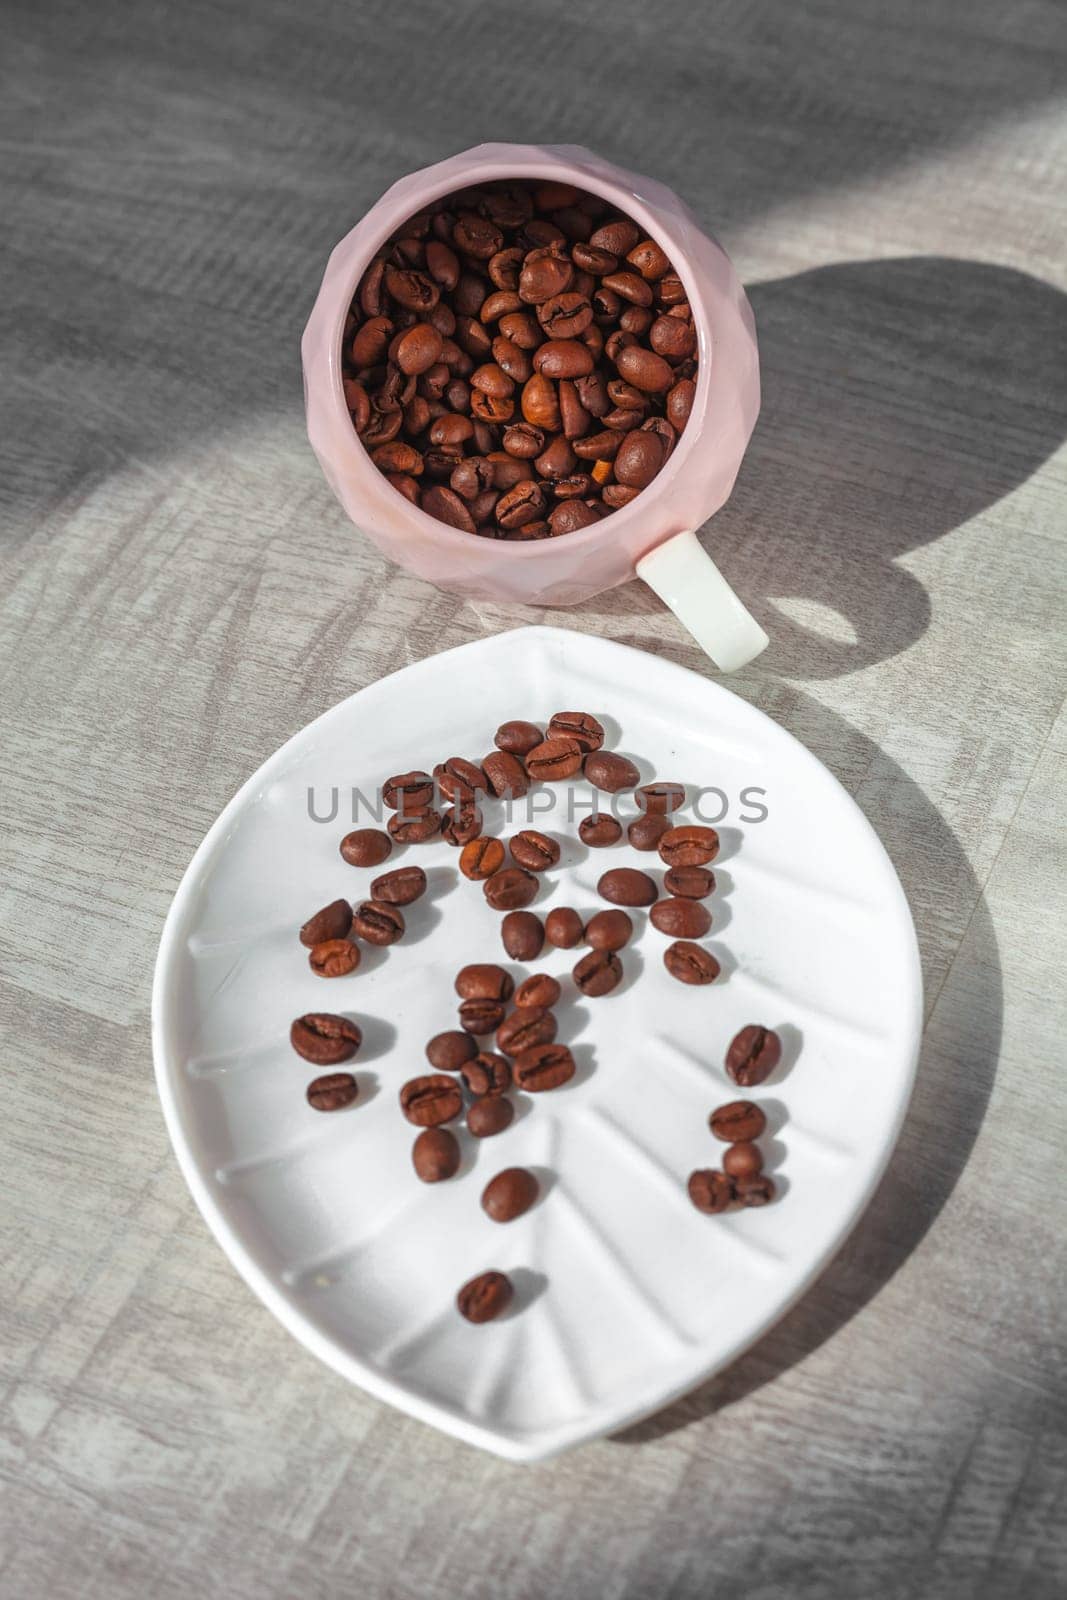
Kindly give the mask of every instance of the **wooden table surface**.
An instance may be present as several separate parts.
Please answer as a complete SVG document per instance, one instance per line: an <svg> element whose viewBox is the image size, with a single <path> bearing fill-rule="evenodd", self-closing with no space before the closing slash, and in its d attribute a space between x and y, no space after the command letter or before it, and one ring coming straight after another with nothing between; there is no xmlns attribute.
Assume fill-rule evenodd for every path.
<svg viewBox="0 0 1067 1600"><path fill-rule="evenodd" d="M9 1L3 8L0 511L3 529L2 1147L3 1323L1 1594L14 1600L334 1596L590 1600L1057 1596L1067 1588L1064 1107L1065 562L1067 332L1067 14L1059 0L827 0L653 5L304 3ZM340 697L415 658L529 620L600 632L711 672L670 616L636 584L564 613L460 602L390 567L345 523L303 438L298 340L329 247L394 177L484 138L576 140L675 186L723 241L749 285L762 340L766 405L733 499L705 535L774 642L731 686L803 739L849 788L884 839L911 899L923 952L928 1018L918 1085L895 1159L870 1210L824 1278L771 1334L720 1378L641 1427L538 1468L512 1468L440 1437L348 1387L295 1344L251 1296L209 1236L178 1175L156 1101L149 1050L149 985L162 918L193 849L230 794L282 740Z"/></svg>

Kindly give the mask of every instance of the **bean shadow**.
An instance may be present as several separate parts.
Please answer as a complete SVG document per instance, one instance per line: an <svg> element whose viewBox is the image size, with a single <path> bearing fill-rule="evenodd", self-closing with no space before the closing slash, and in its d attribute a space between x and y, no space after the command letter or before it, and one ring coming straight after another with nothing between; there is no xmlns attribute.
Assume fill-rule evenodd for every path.
<svg viewBox="0 0 1067 1600"><path fill-rule="evenodd" d="M544 1273L523 1267L509 1269L508 1275L513 1287L513 1298L507 1309L497 1320L505 1321L522 1315L544 1291L548 1283L548 1278Z"/></svg>
<svg viewBox="0 0 1067 1600"><path fill-rule="evenodd" d="M388 1054L394 1047L397 1037L397 1030L393 1024L381 1018L354 1011L343 1012L350 1020L357 1023L362 1032L362 1043L359 1050L358 1057L360 1066L381 1056Z"/></svg>
<svg viewBox="0 0 1067 1600"><path fill-rule="evenodd" d="M818 1281L771 1331L730 1367L663 1411L615 1436L616 1443L633 1444L661 1438L737 1402L804 1359L858 1314L906 1261L933 1225L965 1168L984 1117L995 1078L1002 1027L1003 989L998 948L990 913L962 846L939 812L903 770L847 722L803 696L793 694L793 723L853 792L864 778L856 797L879 832L901 878L916 923L927 994L931 999L912 1099L890 1165L866 1211ZM963 1003L941 988L957 949L965 938L969 961L982 975L980 998ZM788 1148L788 1127L780 1101L760 1099L769 1116L774 1151ZM791 1037L784 1058L789 1071L801 1041ZM933 1143L940 1152L936 1164L928 1158ZM787 1184L774 1173L783 1200ZM780 1081L781 1067L767 1083ZM804 1071L801 1053L795 1070Z"/></svg>

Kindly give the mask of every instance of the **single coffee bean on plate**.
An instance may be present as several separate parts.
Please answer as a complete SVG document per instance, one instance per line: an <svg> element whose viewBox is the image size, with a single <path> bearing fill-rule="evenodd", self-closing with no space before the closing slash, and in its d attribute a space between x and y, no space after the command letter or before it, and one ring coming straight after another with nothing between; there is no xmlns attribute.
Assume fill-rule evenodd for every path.
<svg viewBox="0 0 1067 1600"><path fill-rule="evenodd" d="M709 1126L714 1137L728 1143L753 1141L762 1135L766 1127L766 1117L761 1108L751 1101L741 1100L725 1104L715 1109L709 1116Z"/></svg>
<svg viewBox="0 0 1067 1600"><path fill-rule="evenodd" d="M506 969L494 963L472 963L461 968L454 981L455 992L463 999L490 999L500 1001L509 1000L514 992L514 981Z"/></svg>
<svg viewBox="0 0 1067 1600"><path fill-rule="evenodd" d="M511 1085L511 1070L506 1058L493 1052L484 1051L477 1054L461 1067L461 1077L469 1093L478 1098L502 1095Z"/></svg>
<svg viewBox="0 0 1067 1600"><path fill-rule="evenodd" d="M510 911L528 906L538 893L538 878L522 867L505 867L495 873L483 883L483 890L487 902L493 910Z"/></svg>
<svg viewBox="0 0 1067 1600"><path fill-rule="evenodd" d="M582 942L584 931L582 920L577 911L569 907L557 907L550 911L545 920L545 935L551 945L557 948L570 949Z"/></svg>
<svg viewBox="0 0 1067 1600"><path fill-rule="evenodd" d="M529 1048L514 1058L512 1065L513 1079L517 1087L530 1092L544 1092L561 1087L574 1076L575 1064L572 1054L567 1046L555 1042Z"/></svg>
<svg viewBox="0 0 1067 1600"><path fill-rule="evenodd" d="M657 930L674 939L698 939L708 932L712 924L711 914L699 899L672 898L659 901L651 907L648 917Z"/></svg>
<svg viewBox="0 0 1067 1600"><path fill-rule="evenodd" d="M750 1208L766 1205L775 1199L776 1189L773 1179L763 1172L754 1175L742 1176L733 1180L734 1191L737 1202L743 1207Z"/></svg>
<svg viewBox="0 0 1067 1600"><path fill-rule="evenodd" d="M505 1015L505 1005L498 1000L479 998L470 998L462 1001L458 1009L460 1025L463 1030L474 1035L479 1036L493 1032L499 1026Z"/></svg>
<svg viewBox="0 0 1067 1600"><path fill-rule="evenodd" d="M459 1143L452 1132L445 1128L435 1126L425 1128L415 1139L412 1149L412 1162L417 1176L422 1182L431 1183L444 1181L454 1176L460 1166L461 1154Z"/></svg>
<svg viewBox="0 0 1067 1600"><path fill-rule="evenodd" d="M539 1185L537 1179L528 1169L515 1167L502 1170L492 1178L483 1191L481 1199L482 1208L491 1219L500 1223L506 1223L515 1219L529 1210L539 1196Z"/></svg>
<svg viewBox="0 0 1067 1600"><path fill-rule="evenodd" d="M593 949L578 961L573 970L574 982L581 993L591 997L599 997L611 992L623 978L623 967L615 951L600 949Z"/></svg>
<svg viewBox="0 0 1067 1600"><path fill-rule="evenodd" d="M314 1065L337 1065L356 1056L362 1042L362 1032L358 1025L347 1017L326 1013L308 1013L294 1020L290 1029L290 1042L297 1054Z"/></svg>
<svg viewBox="0 0 1067 1600"><path fill-rule="evenodd" d="M484 759L482 765L491 793L498 798L508 797L521 798L529 791L530 780L520 758L502 750L493 750Z"/></svg>
<svg viewBox="0 0 1067 1600"><path fill-rule="evenodd" d="M480 809L472 800L456 802L442 813L441 828L441 835L445 842L460 848L482 835L483 819Z"/></svg>
<svg viewBox="0 0 1067 1600"><path fill-rule="evenodd" d="M510 840L509 848L513 859L519 866L533 872L541 872L557 864L560 858L560 847L556 840L534 829L523 829Z"/></svg>
<svg viewBox="0 0 1067 1600"><path fill-rule="evenodd" d="M331 1112L343 1109L352 1104L358 1098L358 1086L356 1080L351 1074L342 1072L329 1074L318 1077L309 1084L306 1093L306 1098L313 1109L323 1112Z"/></svg>
<svg viewBox="0 0 1067 1600"><path fill-rule="evenodd" d="M405 928L403 913L397 906L372 900L363 902L355 908L352 925L353 931L364 942L377 946L386 946L397 942L403 935Z"/></svg>
<svg viewBox="0 0 1067 1600"><path fill-rule="evenodd" d="M432 803L434 792L433 781L429 773L420 769L390 777L383 786L383 799L386 806L393 810L401 809L409 814L427 807Z"/></svg>
<svg viewBox="0 0 1067 1600"><path fill-rule="evenodd" d="M393 839L401 843L410 844L426 843L440 833L441 817L437 811L430 809L419 812L407 813L398 811L389 821L388 830Z"/></svg>
<svg viewBox="0 0 1067 1600"><path fill-rule="evenodd" d="M392 852L393 842L388 833L376 828L362 828L351 831L342 838L339 848L343 859L353 867L371 867L379 865L387 859Z"/></svg>
<svg viewBox="0 0 1067 1600"><path fill-rule="evenodd" d="M425 893L427 886L426 872L419 866L407 866L394 869L372 880L371 887L371 898L378 903L403 906L413 903Z"/></svg>
<svg viewBox="0 0 1067 1600"><path fill-rule="evenodd" d="M579 825L578 831L581 841L591 847L599 848L614 845L621 839L623 831L621 822L609 813L597 812L584 817Z"/></svg>
<svg viewBox="0 0 1067 1600"><path fill-rule="evenodd" d="M714 873L704 867L672 867L664 874L663 887L670 896L697 900L705 898L714 892L716 882Z"/></svg>
<svg viewBox="0 0 1067 1600"><path fill-rule="evenodd" d="M759 1025L748 1025L740 1030L731 1042L726 1054L725 1063L727 1074L741 1087L751 1087L763 1083L777 1067L781 1058L781 1039L775 1031Z"/></svg>
<svg viewBox="0 0 1067 1600"><path fill-rule="evenodd" d="M487 1271L468 1281L457 1293L457 1307L460 1313L468 1322L479 1324L491 1321L505 1311L513 1296L513 1287L507 1275L498 1271Z"/></svg>
<svg viewBox="0 0 1067 1600"><path fill-rule="evenodd" d="M578 742L584 752L589 752L600 749L604 742L605 732L601 723L589 713L578 711L561 711L553 714L550 720L546 737L572 738Z"/></svg>
<svg viewBox="0 0 1067 1600"><path fill-rule="evenodd" d="M627 838L631 847L640 851L653 851L657 849L659 841L671 825L665 816L656 814L641 814L630 822L627 828Z"/></svg>
<svg viewBox="0 0 1067 1600"><path fill-rule="evenodd" d="M615 868L603 873L598 882L598 892L602 898L614 904L629 907L640 907L652 905L656 901L658 892L655 882L645 873L635 868Z"/></svg>
<svg viewBox="0 0 1067 1600"><path fill-rule="evenodd" d="M519 1008L534 1007L541 1009L549 1009L558 1003L562 992L559 982L548 973L537 973L528 977L517 987L514 997L514 1004Z"/></svg>
<svg viewBox="0 0 1067 1600"><path fill-rule="evenodd" d="M614 793L633 788L638 784L640 774L634 763L627 758L615 753L598 750L590 754L585 760L584 775L593 786L605 792Z"/></svg>
<svg viewBox="0 0 1067 1600"><path fill-rule="evenodd" d="M720 975L721 967L716 958L702 946L687 940L677 940L667 947L663 956L664 964L671 975L679 981L691 986L699 986L711 983Z"/></svg>
<svg viewBox="0 0 1067 1600"><path fill-rule="evenodd" d="M576 740L568 736L548 738L528 753L525 759L526 770L531 777L538 781L547 782L560 781L576 775L581 770L583 758L582 748Z"/></svg>
<svg viewBox="0 0 1067 1600"><path fill-rule="evenodd" d="M478 792L486 792L488 788L482 768L468 759L460 757L452 757L434 767L433 778L440 792L453 802L473 798Z"/></svg>
<svg viewBox="0 0 1067 1600"><path fill-rule="evenodd" d="M521 758L525 756L545 739L543 732L531 722L519 720L504 722L497 730L494 742L500 750Z"/></svg>
<svg viewBox="0 0 1067 1600"><path fill-rule="evenodd" d="M511 959L525 963L533 961L542 953L545 937L545 929L539 917L531 911L521 910L507 913L501 921L501 938L506 953Z"/></svg>
<svg viewBox="0 0 1067 1600"><path fill-rule="evenodd" d="M688 1194L694 1206L703 1213L716 1214L727 1211L734 1199L733 1182L724 1172L711 1169L701 1169L692 1172L688 1180Z"/></svg>
<svg viewBox="0 0 1067 1600"><path fill-rule="evenodd" d="M310 948L330 941L346 939L352 923L352 906L346 899L338 899L321 909L304 923L299 932L300 943Z"/></svg>
<svg viewBox="0 0 1067 1600"><path fill-rule="evenodd" d="M359 967L361 956L359 946L346 939L332 939L316 945L309 952L309 965L316 975L326 978L336 978L351 974Z"/></svg>
<svg viewBox="0 0 1067 1600"><path fill-rule="evenodd" d="M407 1120L420 1127L438 1126L459 1116L463 1107L462 1092L454 1077L438 1074L417 1076L404 1084L399 1091L400 1107Z"/></svg>
<svg viewBox="0 0 1067 1600"><path fill-rule="evenodd" d="M505 860L505 850L501 840L489 837L480 837L463 846L459 862L460 869L464 876L476 882L489 879L502 868Z"/></svg>
<svg viewBox="0 0 1067 1600"><path fill-rule="evenodd" d="M429 1063L437 1071L458 1072L464 1064L477 1054L477 1046L473 1037L467 1032L459 1030L448 1030L436 1035L428 1041L425 1051Z"/></svg>
<svg viewBox="0 0 1067 1600"><path fill-rule="evenodd" d="M479 1138L491 1137L505 1130L511 1123L514 1117L514 1103L505 1095L492 1095L476 1099L468 1108L466 1120L467 1127L472 1136Z"/></svg>
<svg viewBox="0 0 1067 1600"><path fill-rule="evenodd" d="M763 1156L758 1145L750 1141L740 1141L729 1145L722 1158L723 1170L733 1179L750 1177L762 1172Z"/></svg>
<svg viewBox="0 0 1067 1600"><path fill-rule="evenodd" d="M635 796L636 803L649 815L665 815L680 809L685 802L686 792L685 785L676 782L660 781L638 787Z"/></svg>
<svg viewBox="0 0 1067 1600"><path fill-rule="evenodd" d="M626 912L620 909L599 911L591 918L586 930L586 941L596 950L614 952L623 949L633 934L633 922Z"/></svg>
<svg viewBox="0 0 1067 1600"><path fill-rule="evenodd" d="M505 1055L514 1056L531 1047L552 1042L556 1038L557 1022L551 1010L530 1006L517 1007L508 1015L496 1031L496 1045Z"/></svg>
<svg viewBox="0 0 1067 1600"><path fill-rule="evenodd" d="M719 836L713 828L696 825L682 825L668 829L659 842L659 854L668 867L684 867L705 866L714 860L719 851Z"/></svg>

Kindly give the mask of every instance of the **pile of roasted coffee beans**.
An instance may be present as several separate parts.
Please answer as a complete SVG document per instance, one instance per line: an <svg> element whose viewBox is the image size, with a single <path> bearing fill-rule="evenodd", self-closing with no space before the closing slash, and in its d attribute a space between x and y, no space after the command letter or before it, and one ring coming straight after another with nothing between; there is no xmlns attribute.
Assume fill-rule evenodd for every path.
<svg viewBox="0 0 1067 1600"><path fill-rule="evenodd" d="M626 757L603 750L604 726L588 712L561 711L544 726L510 720L497 730L493 750L479 762L459 756L389 777L381 790L391 815L386 830L368 827L349 832L340 842L340 855L351 867L377 869L402 845L442 838L458 849L460 874L481 887L487 906L501 913L501 940L509 959L534 964L546 945L566 950L588 947L572 968L574 990L590 999L607 995L624 980L622 957L635 931L632 912L647 908L649 924L670 940L662 955L667 972L686 985L709 985L720 974L719 962L700 940L713 926L705 902L716 888L712 864L720 844L714 828L675 819L687 799L684 783L661 781L640 785L638 768ZM558 1041L555 1009L565 994L560 981L535 971L518 983L495 961L466 964L455 976L456 1024L432 1036L424 1049L429 1070L406 1081L399 1091L400 1111L418 1131L411 1149L414 1172L426 1184L450 1180L461 1168L463 1152L453 1125L463 1120L468 1135L479 1141L502 1133L514 1121L513 1089L536 1094L561 1088L577 1070L570 1047ZM630 848L660 857L664 895L650 873L631 866L613 866L600 875L597 892L607 905L586 920L572 907L554 907L543 920L531 909L544 874L561 860L557 840L529 826L518 830L506 841L486 833L482 807L494 800L523 797L532 785L582 777L603 794L631 793L639 812L624 833ZM337 899L311 916L299 930L313 972L326 979L358 970L361 945L391 946L405 936L403 910L427 892L427 876L419 866L401 866L375 876L364 901ZM697 1209L709 1213L765 1205L776 1195L757 1141L766 1129L765 1114L751 1101L737 1101L711 1112L711 1132L728 1145L720 1169L693 1172L687 1190ZM293 1021L289 1035L296 1054L325 1072L308 1085L307 1100L318 1111L342 1110L358 1098L353 1072L337 1070L354 1059L363 1040L359 1025L344 1015L315 1011ZM778 1033L752 1024L738 1032L726 1051L725 1072L740 1088L755 1088L773 1072L782 1057ZM539 1198L539 1181L527 1168L509 1167L495 1174L482 1191L485 1215L502 1225L524 1214ZM471 1322L490 1321L510 1304L513 1286L502 1272L489 1270L464 1285L456 1299L460 1311ZM620 844L625 830L610 810L586 815L576 831L586 845L600 850Z"/></svg>
<svg viewBox="0 0 1067 1600"><path fill-rule="evenodd" d="M560 182L498 182L451 195L408 220L376 255L356 290L343 331L343 388L353 427L375 464L399 493L433 517L463 532L499 539L528 540L574 533L631 502L663 468L689 418L695 398L698 340L684 286L660 245L602 199Z"/></svg>

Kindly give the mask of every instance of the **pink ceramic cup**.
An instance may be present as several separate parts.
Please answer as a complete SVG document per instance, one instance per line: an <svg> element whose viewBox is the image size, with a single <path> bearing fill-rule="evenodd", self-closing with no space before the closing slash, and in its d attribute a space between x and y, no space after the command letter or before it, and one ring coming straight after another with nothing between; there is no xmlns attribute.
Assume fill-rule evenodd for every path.
<svg viewBox="0 0 1067 1600"><path fill-rule="evenodd" d="M737 670L764 649L768 640L700 546L694 530L726 503L758 415L760 395L757 345L751 308L729 260L671 189L613 166L583 148L564 146L482 145L396 182L333 250L302 341L308 436L327 479L351 520L394 561L440 587L474 598L534 604L573 604L638 576L660 595L722 670ZM561 179L604 197L643 226L663 246L687 288L699 338L697 396L688 425L662 471L635 501L596 526L560 537L526 543L482 538L454 530L409 504L376 470L353 430L342 389L341 340L346 312L362 274L378 248L410 216L456 189L504 178Z"/></svg>

